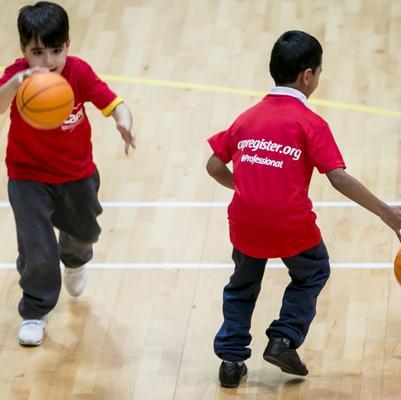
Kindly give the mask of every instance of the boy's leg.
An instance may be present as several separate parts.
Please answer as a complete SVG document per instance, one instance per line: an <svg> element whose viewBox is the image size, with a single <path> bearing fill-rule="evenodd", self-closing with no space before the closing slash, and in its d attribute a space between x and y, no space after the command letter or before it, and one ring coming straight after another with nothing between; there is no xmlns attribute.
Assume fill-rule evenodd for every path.
<svg viewBox="0 0 401 400"><path fill-rule="evenodd" d="M97 222L97 217L103 211L98 199L99 179L98 171L95 171L93 175L87 179L66 183L59 186L59 195L56 201L55 212L53 216L53 223L60 231L59 237L60 255L61 260L67 268L79 268L89 261L93 255L92 245L97 241L101 231L100 227Z"/></svg>
<svg viewBox="0 0 401 400"><path fill-rule="evenodd" d="M267 260L250 257L234 249L232 257L235 264L235 270L224 290L223 297L223 308L224 322L216 336L214 342L214 347L216 355L223 360L234 362L241 361L248 359L251 354L251 350L247 347L251 341L251 336L249 332L251 324L251 319L257 298L261 288L261 284Z"/></svg>
<svg viewBox="0 0 401 400"><path fill-rule="evenodd" d="M319 245L290 258L283 258L283 261L287 267L291 278L291 282L286 289L283 298L279 319L272 322L266 333L269 338L283 338L290 339L290 347L296 349L303 343L311 323L316 313L316 304L318 295L324 286L330 274L329 256L322 240Z"/></svg>
<svg viewBox="0 0 401 400"><path fill-rule="evenodd" d="M51 220L53 209L54 191L52 186L37 182L10 179L8 183L8 194L15 218L19 253L17 261L17 268L20 274L20 285L23 291L23 296L19 304L19 312L23 319L40 319L52 310L56 304L60 293L61 281L59 262L59 252L56 237Z"/></svg>
<svg viewBox="0 0 401 400"><path fill-rule="evenodd" d="M77 269L91 260L93 256L93 243L97 240L91 241L84 241L69 234L65 232L60 230L59 237L60 257L62 261L66 268Z"/></svg>

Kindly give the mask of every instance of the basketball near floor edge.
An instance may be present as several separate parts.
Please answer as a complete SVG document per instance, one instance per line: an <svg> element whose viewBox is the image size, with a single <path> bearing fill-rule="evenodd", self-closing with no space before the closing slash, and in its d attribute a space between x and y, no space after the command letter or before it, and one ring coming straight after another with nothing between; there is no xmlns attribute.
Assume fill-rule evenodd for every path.
<svg viewBox="0 0 401 400"><path fill-rule="evenodd" d="M70 85L60 74L51 72L45 73L35 73L31 76L25 79L18 89L16 100L17 107L23 120L34 128L47 130L56 128L62 125L71 113L74 105L74 95Z"/></svg>

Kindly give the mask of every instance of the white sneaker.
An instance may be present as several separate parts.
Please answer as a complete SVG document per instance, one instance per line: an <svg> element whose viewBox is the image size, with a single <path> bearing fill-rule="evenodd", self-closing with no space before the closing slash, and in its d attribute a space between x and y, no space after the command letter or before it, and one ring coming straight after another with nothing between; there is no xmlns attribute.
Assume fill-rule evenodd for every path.
<svg viewBox="0 0 401 400"><path fill-rule="evenodd" d="M19 343L24 346L37 346L42 344L46 325L47 321L47 314L45 316L39 319L24 319L21 324L18 335L19 339Z"/></svg>
<svg viewBox="0 0 401 400"><path fill-rule="evenodd" d="M87 281L87 269L85 265L78 268L70 268L64 267L64 283L67 290L70 295L76 297L81 295L86 285Z"/></svg>

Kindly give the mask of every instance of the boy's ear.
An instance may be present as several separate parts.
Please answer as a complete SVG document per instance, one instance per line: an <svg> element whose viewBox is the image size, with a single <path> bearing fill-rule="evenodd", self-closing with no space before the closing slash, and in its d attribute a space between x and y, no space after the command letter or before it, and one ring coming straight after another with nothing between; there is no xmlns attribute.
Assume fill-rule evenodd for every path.
<svg viewBox="0 0 401 400"><path fill-rule="evenodd" d="M310 80L313 74L313 72L311 68L308 68L302 72L302 81L305 86L308 86L310 82Z"/></svg>
<svg viewBox="0 0 401 400"><path fill-rule="evenodd" d="M309 68L299 72L296 82L301 85L306 86L308 85L310 73L313 71Z"/></svg>
<svg viewBox="0 0 401 400"><path fill-rule="evenodd" d="M70 42L71 41L69 37L66 43L67 50L69 48Z"/></svg>

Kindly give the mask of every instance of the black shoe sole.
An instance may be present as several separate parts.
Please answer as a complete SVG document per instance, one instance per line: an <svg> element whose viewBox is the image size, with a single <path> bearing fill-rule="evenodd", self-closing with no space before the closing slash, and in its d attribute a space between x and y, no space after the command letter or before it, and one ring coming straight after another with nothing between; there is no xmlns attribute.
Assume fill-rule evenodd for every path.
<svg viewBox="0 0 401 400"><path fill-rule="evenodd" d="M308 370L306 373L297 371L293 369L287 365L281 362L276 358L271 356L263 356L264 360L280 368L283 372L295 375L301 376L305 376L308 374Z"/></svg>

